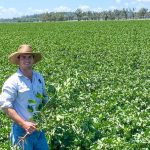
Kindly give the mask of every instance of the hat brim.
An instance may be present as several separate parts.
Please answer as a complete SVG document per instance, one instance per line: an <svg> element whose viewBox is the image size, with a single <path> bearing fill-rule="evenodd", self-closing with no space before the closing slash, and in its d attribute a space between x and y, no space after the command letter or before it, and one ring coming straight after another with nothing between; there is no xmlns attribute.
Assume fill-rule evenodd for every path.
<svg viewBox="0 0 150 150"><path fill-rule="evenodd" d="M10 63L19 65L19 61L18 57L22 54L32 54L34 56L34 60L33 64L37 63L38 62L42 59L42 57L41 53L35 52L37 53L31 52L33 53L30 52L24 53L14 52L16 53L12 53L8 58L10 62Z"/></svg>

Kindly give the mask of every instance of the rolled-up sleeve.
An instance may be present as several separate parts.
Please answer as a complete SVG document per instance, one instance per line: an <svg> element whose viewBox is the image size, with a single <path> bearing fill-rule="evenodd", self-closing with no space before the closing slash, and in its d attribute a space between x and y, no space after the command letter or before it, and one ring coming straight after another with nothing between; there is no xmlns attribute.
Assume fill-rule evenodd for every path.
<svg viewBox="0 0 150 150"><path fill-rule="evenodd" d="M13 107L13 102L15 99L17 95L17 91L15 85L12 81L8 80L4 83L2 90L2 92L0 96L0 106L2 109L6 108Z"/></svg>

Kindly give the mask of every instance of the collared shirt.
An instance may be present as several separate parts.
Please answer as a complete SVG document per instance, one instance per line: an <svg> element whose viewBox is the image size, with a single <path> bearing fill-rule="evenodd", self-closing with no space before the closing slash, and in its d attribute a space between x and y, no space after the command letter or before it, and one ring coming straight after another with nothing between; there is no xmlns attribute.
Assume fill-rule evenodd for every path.
<svg viewBox="0 0 150 150"><path fill-rule="evenodd" d="M2 92L0 98L0 105L2 109L11 107L15 109L19 116L20 115L24 120L28 120L33 117L33 112L34 114L37 106L41 103L41 99L37 96L37 94L44 95L46 100L48 99L45 88L45 83L43 78L41 74L37 72L33 71L32 76L32 82L30 79L23 75L23 74L19 68L18 71L10 77L7 79L2 88ZM32 107L34 111L32 112L29 111L29 105L31 105L29 102L29 100L33 100L37 102L36 103L32 103Z"/></svg>

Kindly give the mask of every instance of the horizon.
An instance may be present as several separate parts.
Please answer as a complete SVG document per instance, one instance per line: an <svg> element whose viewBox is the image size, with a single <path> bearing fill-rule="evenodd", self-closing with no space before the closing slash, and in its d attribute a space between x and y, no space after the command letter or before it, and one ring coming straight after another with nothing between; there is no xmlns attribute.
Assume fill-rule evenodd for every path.
<svg viewBox="0 0 150 150"><path fill-rule="evenodd" d="M0 0L0 18L3 19L9 19L16 18L29 15L40 14L47 12L73 12L78 9L80 9L84 11L95 11L100 12L106 10L112 10L116 9L120 10L124 8L127 9L131 9L135 8L135 11L137 11L141 8L147 8L149 11L150 7L150 0L106 0L108 1L96 0L91 1L89 0L74 0L70 1L68 0L50 1L46 0L42 1L38 1L32 0L33 1L25 0L20 1L18 0Z"/></svg>

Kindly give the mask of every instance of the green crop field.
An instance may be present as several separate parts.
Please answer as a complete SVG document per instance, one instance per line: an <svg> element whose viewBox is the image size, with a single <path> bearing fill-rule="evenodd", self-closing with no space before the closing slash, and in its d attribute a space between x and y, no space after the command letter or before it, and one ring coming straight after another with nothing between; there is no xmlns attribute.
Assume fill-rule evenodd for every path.
<svg viewBox="0 0 150 150"><path fill-rule="evenodd" d="M43 118L43 127L46 131L48 142L52 150L98 150L102 149L115 150L150 150L150 20L144 21L127 21L73 22L32 23L28 23L0 24L0 87L9 76L17 70L16 66L10 65L7 58L9 54L15 51L19 45L25 43L30 44L38 51L42 52L43 56L43 60L39 63L34 68L43 74L45 79L48 94L51 98L50 102ZM10 150L9 136L11 121L0 111L0 150Z"/></svg>

